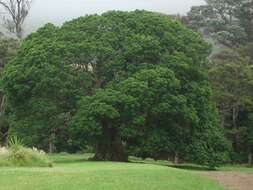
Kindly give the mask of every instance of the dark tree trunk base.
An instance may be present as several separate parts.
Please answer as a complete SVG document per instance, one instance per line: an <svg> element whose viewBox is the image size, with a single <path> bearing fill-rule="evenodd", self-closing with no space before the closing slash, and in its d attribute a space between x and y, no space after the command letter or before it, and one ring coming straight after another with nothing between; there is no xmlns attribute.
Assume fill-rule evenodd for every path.
<svg viewBox="0 0 253 190"><path fill-rule="evenodd" d="M106 128L103 132L103 139L102 137L96 146L96 151L95 155L92 159L92 160L99 161L113 161L124 162L128 161L128 157L124 150L123 144L120 136L117 130L118 129L110 128Z"/></svg>
<svg viewBox="0 0 253 190"><path fill-rule="evenodd" d="M99 153L96 153L94 157L90 159L93 161L108 161L123 162L127 162L128 160L127 156L123 155L119 155L112 153L103 154Z"/></svg>

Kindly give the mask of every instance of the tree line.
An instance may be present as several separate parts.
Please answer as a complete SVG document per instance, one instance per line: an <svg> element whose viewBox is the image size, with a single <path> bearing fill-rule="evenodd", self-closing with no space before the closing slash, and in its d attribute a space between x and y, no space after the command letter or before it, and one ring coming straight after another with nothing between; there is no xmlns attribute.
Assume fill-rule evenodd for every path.
<svg viewBox="0 0 253 190"><path fill-rule="evenodd" d="M181 20L192 29L201 34L204 38L213 43L214 49L210 59L210 63L208 66L209 78L212 84L214 94L213 98L219 111L220 126L225 129L225 134L233 146L230 156L233 162L244 162L248 161L251 166L252 162L253 150L253 145L252 100L252 92L253 78L252 74L253 54L253 0L207 0L207 5L201 6L193 7L186 17Z"/></svg>

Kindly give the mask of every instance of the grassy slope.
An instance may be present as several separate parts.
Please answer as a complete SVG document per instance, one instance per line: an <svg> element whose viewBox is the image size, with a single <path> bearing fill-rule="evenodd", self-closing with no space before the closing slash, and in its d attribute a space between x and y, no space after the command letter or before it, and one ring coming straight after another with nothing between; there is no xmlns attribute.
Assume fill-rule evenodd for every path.
<svg viewBox="0 0 253 190"><path fill-rule="evenodd" d="M79 190L225 190L214 181L199 176L191 172L163 166L147 164L120 163L102 162L89 162L87 161L83 162L83 157L79 156L67 155L69 156L55 156L51 157L56 161L55 168L0 168L0 190Z"/></svg>

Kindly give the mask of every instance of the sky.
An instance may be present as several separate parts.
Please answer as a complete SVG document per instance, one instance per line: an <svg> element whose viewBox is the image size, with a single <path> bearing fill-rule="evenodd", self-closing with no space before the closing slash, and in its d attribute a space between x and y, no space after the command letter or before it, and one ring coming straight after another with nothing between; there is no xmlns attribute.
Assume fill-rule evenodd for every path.
<svg viewBox="0 0 253 190"><path fill-rule="evenodd" d="M30 13L26 21L25 27L28 32L36 30L39 27L49 22L59 25L68 20L81 16L88 14L92 14L96 13L100 14L109 10L124 10L129 11L138 9L142 9L169 14L184 14L189 11L191 6L204 4L204 0L34 0Z"/></svg>

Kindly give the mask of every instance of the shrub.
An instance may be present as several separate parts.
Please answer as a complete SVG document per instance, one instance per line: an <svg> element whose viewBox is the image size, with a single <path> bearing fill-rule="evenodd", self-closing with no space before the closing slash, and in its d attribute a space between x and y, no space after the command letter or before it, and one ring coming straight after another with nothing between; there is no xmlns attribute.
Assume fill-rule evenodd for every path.
<svg viewBox="0 0 253 190"><path fill-rule="evenodd" d="M5 166L27 167L52 167L52 162L49 160L44 151L36 149L37 148L27 148L22 145L22 141L17 138L13 138L9 140L9 146L8 148L4 147L0 148L0 166L4 167Z"/></svg>

